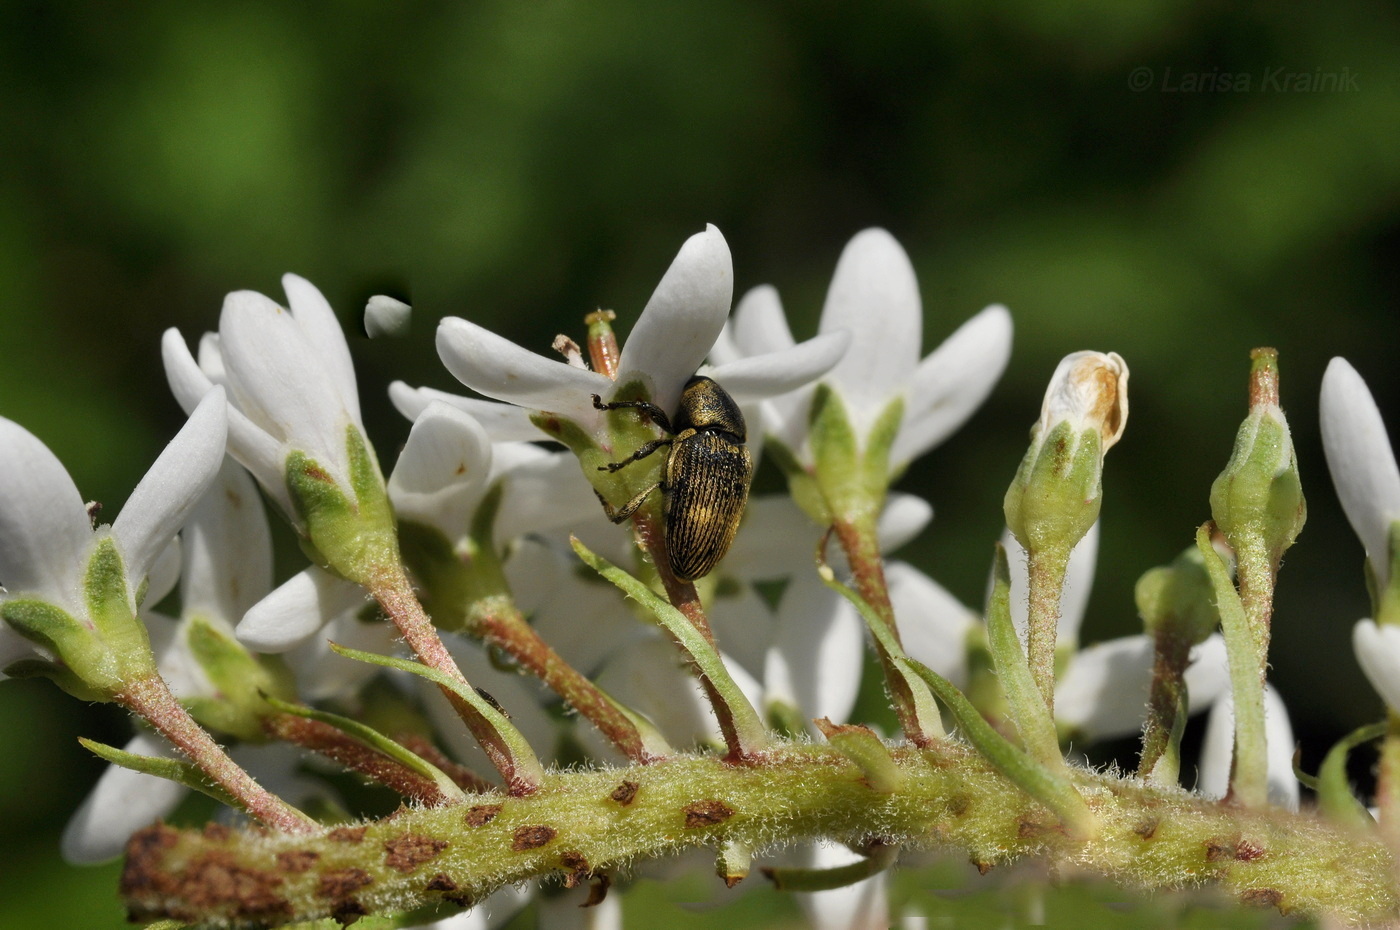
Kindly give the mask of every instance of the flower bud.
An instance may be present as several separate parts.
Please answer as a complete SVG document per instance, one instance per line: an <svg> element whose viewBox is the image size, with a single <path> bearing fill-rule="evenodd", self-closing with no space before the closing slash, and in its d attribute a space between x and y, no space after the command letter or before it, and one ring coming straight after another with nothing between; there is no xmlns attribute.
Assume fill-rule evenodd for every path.
<svg viewBox="0 0 1400 930"><path fill-rule="evenodd" d="M1250 379L1250 411L1239 430L1229 464L1212 485L1210 501L1214 521L1232 547L1238 551L1252 543L1262 544L1275 568L1284 552L1292 545L1306 520L1306 507L1289 426L1279 403L1277 351L1265 348L1253 351Z"/></svg>
<svg viewBox="0 0 1400 930"><path fill-rule="evenodd" d="M1053 547L1068 552L1096 521L1100 507L1103 455L1120 439L1127 419L1127 365L1118 354L1083 351L1067 355L1057 367L1046 393L1040 418L1032 429L1032 442L1003 501L1007 525L1028 552Z"/></svg>
<svg viewBox="0 0 1400 930"><path fill-rule="evenodd" d="M1147 632L1159 636L1167 636L1188 646L1201 643L1212 634L1219 624L1219 611L1216 605L1214 590L1204 564L1204 556L1193 546L1183 551L1170 565L1154 567L1141 576L1135 587L1135 600Z"/></svg>

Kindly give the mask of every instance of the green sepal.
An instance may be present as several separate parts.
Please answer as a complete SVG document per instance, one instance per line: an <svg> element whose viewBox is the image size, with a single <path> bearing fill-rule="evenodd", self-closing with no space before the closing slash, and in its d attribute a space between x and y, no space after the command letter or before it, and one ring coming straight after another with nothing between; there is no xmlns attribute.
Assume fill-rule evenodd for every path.
<svg viewBox="0 0 1400 930"><path fill-rule="evenodd" d="M470 630L476 608L482 601L510 595L509 587L491 537L491 526L502 488L498 483L484 498L464 546L455 546L437 527L408 520L399 522L399 543L404 560L421 591L421 599L437 628L461 632ZM492 511L483 517L482 509Z"/></svg>
<svg viewBox="0 0 1400 930"><path fill-rule="evenodd" d="M1043 804L1055 814L1071 835L1082 838L1092 835L1096 830L1095 821L1086 804L1064 772L1053 771L1015 746L993 728L956 686L918 661L906 656L894 659L894 664L907 674L917 675L948 709L969 741L987 761L1031 797ZM866 619L868 628L875 636L897 649L873 608L855 591L837 580L828 566L823 566L819 573L826 584L846 597Z"/></svg>
<svg viewBox="0 0 1400 930"><path fill-rule="evenodd" d="M1197 530L1197 547L1201 554L1213 588L1227 650L1235 720L1235 752L1231 780L1231 791L1245 807L1262 807L1267 802L1267 760L1264 721L1264 692L1259 658L1256 654L1255 642L1240 596L1230 576L1228 566L1211 544L1211 523L1206 523Z"/></svg>
<svg viewBox="0 0 1400 930"><path fill-rule="evenodd" d="M904 398L900 395L889 402L876 418L864 442L862 451L863 455L864 486L866 494L883 501L891 481L890 453L904 420Z"/></svg>
<svg viewBox="0 0 1400 930"><path fill-rule="evenodd" d="M209 780L201 770L193 763L181 760L135 754L109 745L80 737L79 741L82 746L105 761L138 772L166 779L202 793L225 805L237 810L244 810L241 803L223 789Z"/></svg>
<svg viewBox="0 0 1400 930"><path fill-rule="evenodd" d="M872 791L881 794L894 794L903 783L904 777L884 743L867 727L856 725L837 725L825 717L815 721L817 727L831 744L860 768L865 781Z"/></svg>
<svg viewBox="0 0 1400 930"><path fill-rule="evenodd" d="M891 866L897 858L899 848L889 845L878 845L864 858L845 866L820 869L792 868L764 868L762 872L778 890L790 892L814 892L831 890L849 886L878 874Z"/></svg>
<svg viewBox="0 0 1400 930"><path fill-rule="evenodd" d="M598 493L616 508L623 506L637 494L662 480L668 458L665 447L616 471L609 471L606 466L622 460L645 444L664 436L662 429L642 410L634 407L604 412L609 448L603 448L591 439L583 449L575 450L586 478ZM635 380L618 386L614 391L611 402L654 401L643 381ZM660 507L660 495L655 495L643 507Z"/></svg>
<svg viewBox="0 0 1400 930"><path fill-rule="evenodd" d="M1068 554L1098 518L1101 504L1103 460L1102 437L1097 427L1089 427L1076 433L1074 424L1064 419L1043 436L1037 431L1003 500L1006 525L1028 553L1044 552Z"/></svg>
<svg viewBox="0 0 1400 930"><path fill-rule="evenodd" d="M1351 750L1365 743L1384 737L1389 729L1386 721L1359 728L1338 741L1326 755L1319 769L1315 784L1311 785L1317 793L1319 808L1324 817L1340 825L1361 829L1370 829L1376 825L1366 807L1353 795L1346 771L1347 758Z"/></svg>
<svg viewBox="0 0 1400 930"><path fill-rule="evenodd" d="M567 447L583 462L586 454L595 460L595 465L607 460L593 434L572 420L554 413L539 411L532 411L529 416L532 423L544 433Z"/></svg>
<svg viewBox="0 0 1400 930"><path fill-rule="evenodd" d="M768 734L758 714L730 675L714 645L707 641L682 613L635 577L594 553L575 537L571 537L572 548L586 564L644 607L671 636L707 681L715 696L725 705L723 710L728 713L737 737L746 751L757 750L768 743Z"/></svg>
<svg viewBox="0 0 1400 930"><path fill-rule="evenodd" d="M1257 350L1252 355L1251 394L1264 384L1271 384L1274 400L1255 400L1237 435L1231 458L1212 485L1210 499L1213 520L1237 552L1248 548L1246 540L1257 539L1264 547L1274 568L1303 528L1306 518L1306 505L1290 430L1276 399L1278 373L1276 352Z"/></svg>
<svg viewBox="0 0 1400 930"><path fill-rule="evenodd" d="M465 800L466 796L458 785L447 775L425 759L371 727L354 719L268 696L263 697L274 710L326 724L344 733L420 776L431 781L449 804Z"/></svg>
<svg viewBox="0 0 1400 930"><path fill-rule="evenodd" d="M106 536L98 539L89 558L83 581L84 600L101 641L104 654L100 669L94 666L80 667L66 656L61 657L76 673L97 685L107 680L129 681L155 674L155 663L145 625L132 610L132 600L124 561L113 538Z"/></svg>
<svg viewBox="0 0 1400 930"><path fill-rule="evenodd" d="M842 515L853 506L859 507L864 481L859 440L842 397L831 385L822 382L814 390L809 413L809 443L813 458L812 474L832 515Z"/></svg>
<svg viewBox="0 0 1400 930"><path fill-rule="evenodd" d="M289 699L295 696L295 684L285 666L273 658L254 656L237 640L224 624L199 615L193 615L185 620L180 634L185 637L191 653L216 690L216 696L201 696L184 699L182 703L201 724L250 742L262 743L267 739L261 723L270 711L263 694Z"/></svg>
<svg viewBox="0 0 1400 930"><path fill-rule="evenodd" d="M538 786L543 778L543 768L523 735L508 719L505 714L473 688L439 670L414 661L355 650L331 642L330 648L338 654L351 659L415 674L449 690L466 703L485 721L510 757L516 780Z"/></svg>
<svg viewBox="0 0 1400 930"><path fill-rule="evenodd" d="M385 567L398 562L397 536L390 502L374 458L357 427L347 426L346 440L352 497L319 463L297 449L286 456L286 482L297 516L305 528L305 540L310 546L309 554L316 563L349 580L363 584L372 581Z"/></svg>
<svg viewBox="0 0 1400 930"><path fill-rule="evenodd" d="M992 590L986 620L988 646L996 673L1006 696L1009 711L1023 744L1032 757L1053 770L1067 772L1063 756L1060 750L1055 721L1033 677L1011 617L1009 568L1005 548L998 543L995 548Z"/></svg>
<svg viewBox="0 0 1400 930"><path fill-rule="evenodd" d="M94 703L112 702L113 698L110 691L96 689L89 685L63 665L36 658L20 659L1 670L5 677L15 679L45 678L51 681L66 693L82 701Z"/></svg>

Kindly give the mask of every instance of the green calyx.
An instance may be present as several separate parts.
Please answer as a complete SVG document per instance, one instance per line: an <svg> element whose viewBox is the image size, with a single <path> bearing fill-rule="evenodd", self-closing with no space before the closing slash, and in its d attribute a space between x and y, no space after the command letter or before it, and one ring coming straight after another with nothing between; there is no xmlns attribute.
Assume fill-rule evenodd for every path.
<svg viewBox="0 0 1400 930"><path fill-rule="evenodd" d="M298 517L303 527L309 552L317 563L349 580L364 584L372 580L384 567L398 562L398 548L392 507L374 455L357 427L350 425L346 431L346 448L349 465L349 488L344 487L314 459L299 450L289 453L286 460L286 482Z"/></svg>
<svg viewBox="0 0 1400 930"><path fill-rule="evenodd" d="M1004 513L1007 526L1028 552L1060 552L1066 556L1099 517L1102 493L1103 449L1100 431L1094 427L1078 430L1069 420L1058 422L1047 434L1037 430L1012 482L1004 497Z"/></svg>
<svg viewBox="0 0 1400 930"><path fill-rule="evenodd" d="M502 493L501 485L497 484L485 496L476 511L468 537L455 544L436 527L407 520L399 522L399 543L404 559L419 587L422 601L438 628L459 631L471 630L483 604L510 598L510 591L493 538L493 528Z"/></svg>
<svg viewBox="0 0 1400 930"><path fill-rule="evenodd" d="M265 697L295 700L295 684L287 668L275 657L253 655L238 641L225 623L195 614L184 621L180 634L185 637L189 650L213 686L213 695L186 698L182 702L196 720L207 727L249 742L263 742L267 738L261 721L275 710Z"/></svg>
<svg viewBox="0 0 1400 930"><path fill-rule="evenodd" d="M1299 534L1307 516L1296 457L1287 420L1277 402L1277 359L1271 350L1255 350L1251 372L1251 410L1238 431L1230 461L1212 485L1210 498L1213 520L1237 552L1261 544L1274 567Z"/></svg>
<svg viewBox="0 0 1400 930"><path fill-rule="evenodd" d="M1373 606L1373 615L1377 625L1390 624L1400 624L1400 519L1391 524L1388 535L1389 569L1389 578L1387 586L1384 590L1378 590L1377 580L1368 559L1366 565L1366 579Z"/></svg>
<svg viewBox="0 0 1400 930"><path fill-rule="evenodd" d="M1215 592L1201 552L1194 546L1183 551L1171 564L1150 569L1140 577L1135 588L1135 601L1147 632L1167 636L1192 645L1203 642L1218 627L1220 614L1215 599Z"/></svg>
<svg viewBox="0 0 1400 930"><path fill-rule="evenodd" d="M809 438L813 461L811 476L823 504L817 513L809 504L804 506L812 517L826 524L838 519L853 523L869 522L877 517L883 507L891 480L890 451L903 419L903 397L897 397L882 410L863 437L859 433L839 392L826 382L815 389L809 419ZM794 498L803 506L803 497L794 485Z"/></svg>

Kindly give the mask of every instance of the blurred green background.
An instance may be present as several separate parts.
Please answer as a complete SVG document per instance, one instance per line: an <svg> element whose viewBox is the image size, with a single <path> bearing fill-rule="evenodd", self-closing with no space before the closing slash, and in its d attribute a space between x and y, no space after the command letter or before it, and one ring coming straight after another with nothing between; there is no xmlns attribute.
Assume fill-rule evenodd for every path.
<svg viewBox="0 0 1400 930"><path fill-rule="evenodd" d="M1134 579L1188 545L1243 413L1248 349L1274 344L1311 506L1309 523L1281 578L1273 677L1291 707L1309 770L1336 737L1380 713L1349 652L1350 624L1367 611L1359 549L1337 508L1317 441L1316 390L1328 357L1346 355L1367 379L1391 425L1400 430L1400 377L1394 359L1400 276L1400 21L1395 5L1346 0L1324 6L1177 0L977 3L673 2L186 4L170 0L125 8L96 2L0 5L0 413L36 431L67 464L82 491L115 512L181 419L158 362L162 329L213 329L224 292L251 287L281 298L278 277L291 269L319 284L353 331L366 296L386 290L415 304L414 335L394 344L352 339L373 434L388 459L407 431L382 394L390 378L451 387L430 348L436 318L463 314L540 351L597 305L616 308L625 331L685 236L715 222L733 248L738 288L776 283L800 335L810 334L841 245L861 227L885 225L906 245L919 272L926 310L925 352L988 302L1007 303L1018 326L1011 368L987 406L955 438L912 468L901 485L934 501L937 521L906 554L971 604L979 604L1002 498L1056 360L1081 347L1122 352L1132 368L1132 412L1125 440L1109 456L1100 572L1084 633L1088 641L1135 631ZM120 927L114 869L68 870L56 858L57 831L101 769L74 742L78 734L120 743L126 724L108 708L82 706L40 682L0 685L0 926ZM1309 93L1282 82L1331 74L1336 88ZM988 904L986 926L1007 925ZM956 926L984 925L970 910Z"/></svg>

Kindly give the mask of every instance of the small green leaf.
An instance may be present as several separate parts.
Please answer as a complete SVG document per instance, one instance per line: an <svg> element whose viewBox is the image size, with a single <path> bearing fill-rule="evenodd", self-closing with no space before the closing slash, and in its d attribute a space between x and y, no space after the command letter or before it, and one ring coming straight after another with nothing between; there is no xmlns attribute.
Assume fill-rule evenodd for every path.
<svg viewBox="0 0 1400 930"><path fill-rule="evenodd" d="M98 742L79 737L80 744L103 760L131 770L173 781L186 787L200 792L236 810L244 810L241 803L219 786L209 781L203 772L193 763L181 760L135 754Z"/></svg>
<svg viewBox="0 0 1400 930"><path fill-rule="evenodd" d="M1337 823L1360 829L1373 827L1375 822L1365 807L1353 794L1346 773L1347 758L1351 750L1358 746L1386 736L1388 726L1384 721L1359 728L1337 742L1324 758L1314 787L1318 794L1319 807L1324 816Z"/></svg>
<svg viewBox="0 0 1400 930"><path fill-rule="evenodd" d="M728 672L715 646L708 642L682 613L636 578L594 553L575 537L570 538L575 551L585 563L647 609L664 629L673 637L709 684L714 694L725 706L715 710L729 715L742 752L748 754L765 746L769 736L759 716Z"/></svg>
<svg viewBox="0 0 1400 930"><path fill-rule="evenodd" d="M418 662L356 650L331 643L330 648L338 654L355 660L408 672L427 679L450 691L473 709L492 733L497 746L509 759L513 779L524 785L538 786L543 778L543 768L525 738L503 713L480 695L476 690L441 671Z"/></svg>
<svg viewBox="0 0 1400 930"><path fill-rule="evenodd" d="M987 621L988 643L996 673L1004 691L1012 719L1025 747L1035 759L1055 771L1068 772L1060 749L1055 722L1033 677L1011 617L1009 568L1005 549L998 543L995 550L992 592L988 608Z"/></svg>
<svg viewBox="0 0 1400 930"><path fill-rule="evenodd" d="M267 703L278 711L313 720L332 726L426 779L431 780L445 799L454 803L465 799L465 795L452 779L435 766L415 753L369 726L351 718L323 711L303 705L283 701L271 696L263 696Z"/></svg>

